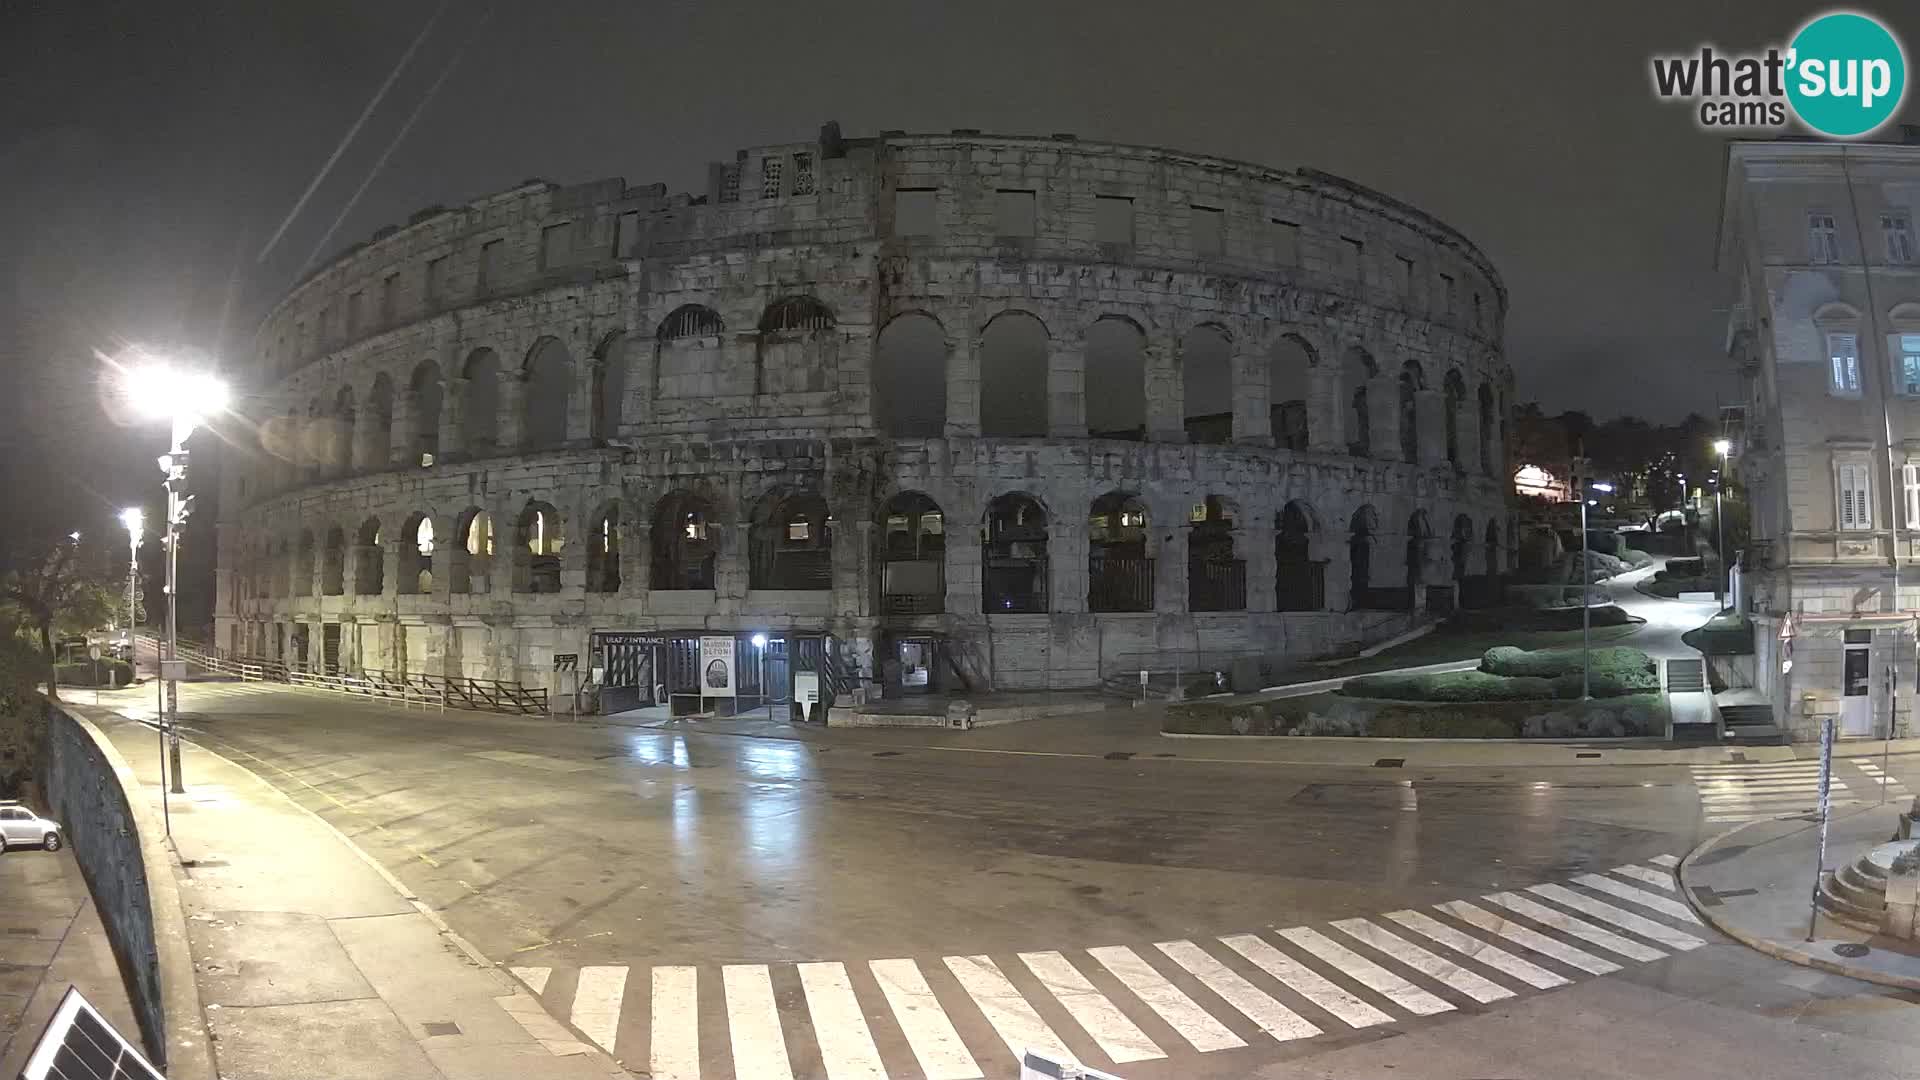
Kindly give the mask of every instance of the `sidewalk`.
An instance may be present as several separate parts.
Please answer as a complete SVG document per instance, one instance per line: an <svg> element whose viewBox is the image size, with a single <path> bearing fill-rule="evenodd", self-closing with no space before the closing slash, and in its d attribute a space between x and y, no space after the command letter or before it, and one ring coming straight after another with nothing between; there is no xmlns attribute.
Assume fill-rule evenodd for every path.
<svg viewBox="0 0 1920 1080"><path fill-rule="evenodd" d="M534 998L471 949L395 880L330 825L301 808L250 772L207 750L182 742L188 794L170 797L172 832L198 983L221 1077L227 1080L504 1080L526 1077L584 1080L626 1076L623 1070L551 1019ZM102 709L80 706L129 762L159 816L159 746L155 730Z"/></svg>
<svg viewBox="0 0 1920 1080"><path fill-rule="evenodd" d="M1686 899L1715 928L1752 948L1790 962L1883 985L1920 990L1920 946L1859 930L1821 915L1814 924L1814 941L1807 941L1819 839L1818 819L1796 818L1749 823L1707 840L1683 860L1678 872ZM1830 820L1824 867L1832 872L1893 836L1902 804L1892 803L1834 813ZM1835 952L1837 946L1851 952L1864 945L1865 955L1850 957Z"/></svg>
<svg viewBox="0 0 1920 1080"><path fill-rule="evenodd" d="M115 957L80 870L69 848L53 852L19 848L0 855L0 1077L14 1078L69 986L75 986L133 1045L140 1045L140 1031Z"/></svg>

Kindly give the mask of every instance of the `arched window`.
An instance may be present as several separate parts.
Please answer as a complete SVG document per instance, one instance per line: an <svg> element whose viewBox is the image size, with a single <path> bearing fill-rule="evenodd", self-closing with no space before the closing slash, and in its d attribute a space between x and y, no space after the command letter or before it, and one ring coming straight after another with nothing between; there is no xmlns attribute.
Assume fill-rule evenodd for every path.
<svg viewBox="0 0 1920 1080"><path fill-rule="evenodd" d="M749 531L749 585L751 589L828 591L832 587L832 538L833 520L824 499L814 493L773 493L763 498L755 510Z"/></svg>
<svg viewBox="0 0 1920 1080"><path fill-rule="evenodd" d="M354 553L354 591L357 596L380 596L384 590L384 551L381 527L378 518L368 518L360 526L357 533Z"/></svg>
<svg viewBox="0 0 1920 1080"><path fill-rule="evenodd" d="M776 301L764 310L758 328L764 334L803 333L833 329L835 322L832 312L818 300L807 296L793 296Z"/></svg>
<svg viewBox="0 0 1920 1080"><path fill-rule="evenodd" d="M1311 369L1318 365L1318 357L1310 345L1299 335L1290 333L1279 336L1269 350L1268 363L1271 433L1276 447L1302 452L1310 446L1311 426L1308 405Z"/></svg>
<svg viewBox="0 0 1920 1080"><path fill-rule="evenodd" d="M529 501L516 523L515 542L513 549L513 592L554 593L560 591L561 581L560 551L564 541L558 514L551 505L537 501Z"/></svg>
<svg viewBox="0 0 1920 1080"><path fill-rule="evenodd" d="M490 592L495 542L494 526L490 513L477 508L469 508L457 521L456 540L452 554L450 572L450 592L464 594L477 594Z"/></svg>
<svg viewBox="0 0 1920 1080"><path fill-rule="evenodd" d="M984 611L989 614L1010 613L1043 613L1049 609L1048 519L1043 507L1036 499L1020 492L998 496L988 505L982 574Z"/></svg>
<svg viewBox="0 0 1920 1080"><path fill-rule="evenodd" d="M1495 436L1496 411L1494 405L1494 395L1489 385L1483 382L1478 389L1479 429L1483 469L1489 477L1498 475L1500 456L1496 453Z"/></svg>
<svg viewBox="0 0 1920 1080"><path fill-rule="evenodd" d="M1005 312L995 317L982 332L979 363L979 398L981 434L988 436L1013 437L1045 436L1048 430L1048 333L1039 319L1021 312Z"/></svg>
<svg viewBox="0 0 1920 1080"><path fill-rule="evenodd" d="M660 324L657 334L660 341L672 341L703 337L718 337L723 331L722 322L717 312L699 305L689 304L675 309Z"/></svg>
<svg viewBox="0 0 1920 1080"><path fill-rule="evenodd" d="M413 458L409 463L429 467L440 451L440 427L443 392L439 368L432 359L421 362L414 370L409 381L410 404L412 420Z"/></svg>
<svg viewBox="0 0 1920 1080"><path fill-rule="evenodd" d="M880 433L902 438L926 438L942 436L946 418L946 365L948 346L945 332L937 321L926 314L906 313L890 320L878 337L872 375L874 422Z"/></svg>
<svg viewBox="0 0 1920 1080"><path fill-rule="evenodd" d="M830 391L832 374L838 370L837 343L832 312L812 297L798 296L777 301L763 312L755 345L752 393L778 395Z"/></svg>
<svg viewBox="0 0 1920 1080"><path fill-rule="evenodd" d="M499 411L499 370L498 359L492 350L482 348L470 355L463 369L463 376L466 382L461 417L464 439L464 450L470 457L491 457L498 449Z"/></svg>
<svg viewBox="0 0 1920 1080"><path fill-rule="evenodd" d="M1151 555L1148 509L1140 497L1124 492L1111 492L1095 500L1091 506L1088 537L1088 610L1094 612L1152 611L1154 602L1154 561Z"/></svg>
<svg viewBox="0 0 1920 1080"><path fill-rule="evenodd" d="M531 449L556 447L566 443L568 411L573 371L571 358L565 346L556 338L544 338L528 354L525 366L525 390L523 417L522 446Z"/></svg>
<svg viewBox="0 0 1920 1080"><path fill-rule="evenodd" d="M367 404L367 416L360 465L364 471L383 471L391 465L394 392L392 380L384 371L374 378Z"/></svg>
<svg viewBox="0 0 1920 1080"><path fill-rule="evenodd" d="M599 443L619 439L622 435L628 375L628 336L617 332L604 341L594 363L592 374L592 391L591 414L593 425L592 438Z"/></svg>
<svg viewBox="0 0 1920 1080"><path fill-rule="evenodd" d="M1417 391L1424 389L1423 375L1419 367L1409 360L1403 367L1399 377L1398 414L1400 447L1403 461L1417 464L1420 460L1419 436L1417 418Z"/></svg>
<svg viewBox="0 0 1920 1080"><path fill-rule="evenodd" d="M1444 423L1447 461L1456 468L1461 467L1461 453L1459 433L1459 417L1465 402L1465 384L1460 372L1456 369L1448 371L1444 381Z"/></svg>
<svg viewBox="0 0 1920 1080"><path fill-rule="evenodd" d="M416 512L408 518L403 529L398 561L399 579L396 583L397 592L407 594L430 595L434 589L433 564L435 549L435 536L432 518L428 514Z"/></svg>
<svg viewBox="0 0 1920 1080"><path fill-rule="evenodd" d="M1276 574L1276 611L1318 611L1325 607L1324 571L1326 562L1312 560L1312 545L1315 528L1313 514L1303 503L1290 500L1276 517L1275 540Z"/></svg>
<svg viewBox="0 0 1920 1080"><path fill-rule="evenodd" d="M587 540L586 591L590 593L618 593L621 586L620 557L620 517L619 506L617 502L605 506L593 516Z"/></svg>
<svg viewBox="0 0 1920 1080"><path fill-rule="evenodd" d="M1378 532L1377 513L1368 505L1359 508L1351 518L1349 528L1349 557L1351 573L1351 588L1350 609L1361 609L1372 607L1371 566L1374 542Z"/></svg>
<svg viewBox="0 0 1920 1080"><path fill-rule="evenodd" d="M1088 330L1085 343L1086 421L1091 437L1143 441L1147 437L1145 351L1145 335L1131 320L1111 316L1098 319Z"/></svg>
<svg viewBox="0 0 1920 1080"><path fill-rule="evenodd" d="M652 523L650 585L654 591L687 590L713 590L718 533L707 502L698 496L685 492L675 492L664 497L657 506Z"/></svg>
<svg viewBox="0 0 1920 1080"><path fill-rule="evenodd" d="M1214 326L1199 326L1190 331L1182 341L1179 356L1184 391L1185 427L1189 443L1231 443L1233 433L1232 343L1224 332Z"/></svg>
<svg viewBox="0 0 1920 1080"><path fill-rule="evenodd" d="M1372 453L1371 406L1369 399L1369 382L1379 373L1374 360L1364 349L1355 346L1347 349L1342 361L1342 379L1343 397L1347 407L1346 422L1349 454L1358 457L1370 457Z"/></svg>
<svg viewBox="0 0 1920 1080"><path fill-rule="evenodd" d="M941 613L944 609L945 518L938 505L923 493L910 491L894 495L883 507L879 521L880 553L880 594L885 615L916 615Z"/></svg>
<svg viewBox="0 0 1920 1080"><path fill-rule="evenodd" d="M334 525L326 534L322 555L321 592L324 596L344 595L344 575L346 556L346 539L344 530Z"/></svg>
<svg viewBox="0 0 1920 1080"><path fill-rule="evenodd" d="M1238 514L1230 500L1210 494L1189 513L1188 564L1188 603L1190 612L1239 611L1246 609L1246 565L1244 560L1236 557L1235 532Z"/></svg>

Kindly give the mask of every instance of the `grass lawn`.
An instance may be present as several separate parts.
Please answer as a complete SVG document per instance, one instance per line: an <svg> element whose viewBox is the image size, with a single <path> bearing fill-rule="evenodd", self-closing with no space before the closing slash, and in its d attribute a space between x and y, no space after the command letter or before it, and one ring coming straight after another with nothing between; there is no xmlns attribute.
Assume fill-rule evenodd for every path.
<svg viewBox="0 0 1920 1080"><path fill-rule="evenodd" d="M1478 659L1490 648L1505 645L1527 650L1579 648L1582 636L1581 630L1455 631L1443 625L1429 634L1367 658L1360 658L1335 664L1315 665L1318 675L1302 675L1302 679L1335 677L1452 661ZM1590 641L1596 647L1614 642L1638 630L1641 624L1593 628Z"/></svg>

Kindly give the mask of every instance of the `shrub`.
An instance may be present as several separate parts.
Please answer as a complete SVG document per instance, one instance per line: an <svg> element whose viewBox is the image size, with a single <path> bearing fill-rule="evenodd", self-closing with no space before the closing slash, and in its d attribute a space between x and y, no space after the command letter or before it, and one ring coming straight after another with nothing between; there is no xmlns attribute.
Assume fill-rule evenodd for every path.
<svg viewBox="0 0 1920 1080"><path fill-rule="evenodd" d="M1394 674L1361 676L1349 680L1340 692L1345 696L1409 701L1440 702L1547 700L1555 696L1551 684L1544 678L1509 678L1480 671L1464 671L1407 675Z"/></svg>
<svg viewBox="0 0 1920 1080"><path fill-rule="evenodd" d="M104 687L123 686L131 684L134 678L133 667L126 661L101 659L98 663L87 661L57 665L54 670L57 683L67 686L90 687L97 685Z"/></svg>
<svg viewBox="0 0 1920 1080"><path fill-rule="evenodd" d="M1577 678L1582 668L1582 652L1578 649L1539 650L1529 651L1509 646L1497 646L1483 654L1480 671L1501 676L1532 676L1549 680L1570 674ZM1596 677L1604 673L1624 680L1651 679L1643 688L1658 689L1657 675L1652 659L1642 650L1623 646L1593 648L1588 654L1588 667Z"/></svg>
<svg viewBox="0 0 1920 1080"><path fill-rule="evenodd" d="M1385 710L1376 716L1369 726L1370 732L1375 737L1500 739L1517 737L1514 723L1504 717L1465 713L1453 710Z"/></svg>
<svg viewBox="0 0 1920 1080"><path fill-rule="evenodd" d="M1621 557L1634 569L1644 568L1653 562L1653 557L1647 552L1631 548L1622 548Z"/></svg>

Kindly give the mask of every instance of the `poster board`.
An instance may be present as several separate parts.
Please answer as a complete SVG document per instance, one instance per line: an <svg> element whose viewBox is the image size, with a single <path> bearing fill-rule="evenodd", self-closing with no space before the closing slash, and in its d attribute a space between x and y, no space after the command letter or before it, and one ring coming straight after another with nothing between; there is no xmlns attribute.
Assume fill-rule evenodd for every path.
<svg viewBox="0 0 1920 1080"><path fill-rule="evenodd" d="M699 671L700 695L705 698L736 697L736 639L731 636L703 636L700 640L700 666Z"/></svg>

